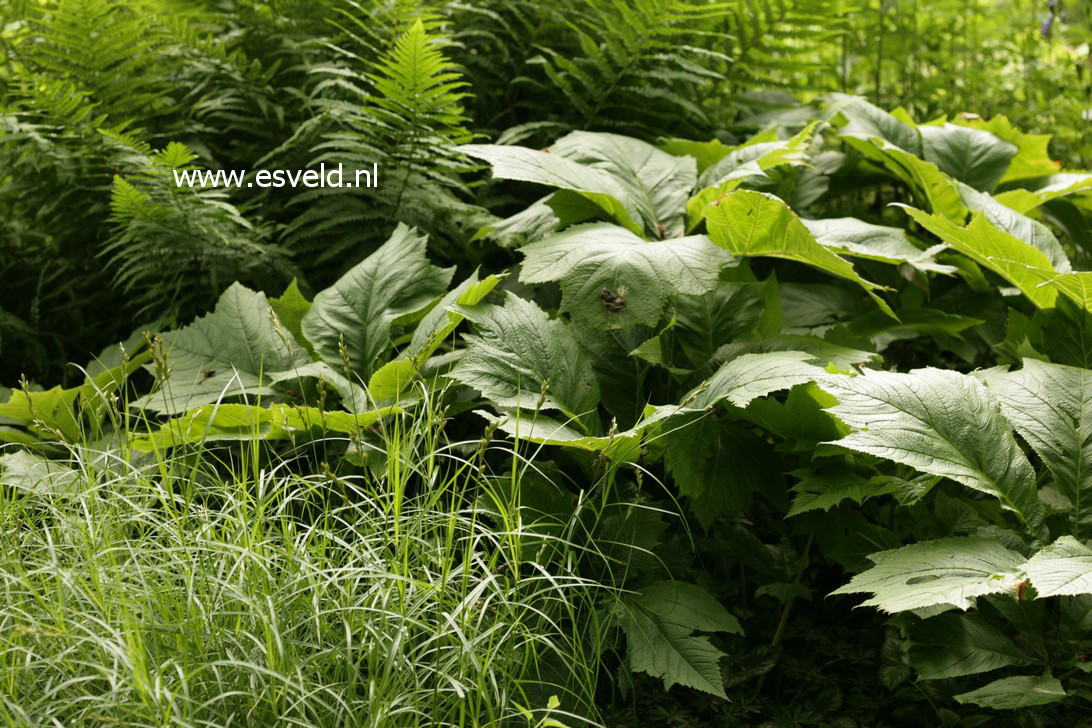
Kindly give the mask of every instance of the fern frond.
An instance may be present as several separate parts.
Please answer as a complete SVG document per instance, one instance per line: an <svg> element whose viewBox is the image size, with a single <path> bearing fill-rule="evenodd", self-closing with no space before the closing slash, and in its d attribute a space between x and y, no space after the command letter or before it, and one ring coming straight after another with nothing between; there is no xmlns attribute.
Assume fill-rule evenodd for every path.
<svg viewBox="0 0 1092 728"><path fill-rule="evenodd" d="M170 47L176 43L168 27L159 22L152 6L139 2L120 2L116 0L52 0L33 7L28 23L30 32L16 50L20 62L32 74L70 82L98 106L112 125L119 126L137 119L162 119L175 113L170 72L172 68Z"/></svg>
<svg viewBox="0 0 1092 728"><path fill-rule="evenodd" d="M111 217L114 232L101 251L116 287L133 297L141 314L172 312L176 314L192 313L194 305L211 298L236 279L278 285L293 271L284 253L271 243L272 231L268 225L254 226L230 200L225 190L214 188L178 188L172 172L190 169L196 155L182 144L172 143L155 154L141 154L141 148L128 147L126 158L140 163L125 176L115 175L111 193ZM125 143L115 137L114 143Z"/></svg>
<svg viewBox="0 0 1092 728"><path fill-rule="evenodd" d="M321 111L314 124L327 128L313 147L309 166L344 164L348 176L378 163L383 181L378 189L332 188L302 191L289 204L304 211L286 227L285 238L293 249L315 255L319 264L340 259L350 250L366 249L389 235L389 225L397 221L419 224L406 218L404 207L415 186L422 185L431 190L448 190L446 197L466 189L457 174L467 166L454 148L473 139L462 103L468 98L467 85L455 65L444 55L445 39L428 31L429 23L418 17L371 66L363 68L338 68L316 87L315 107ZM436 240L443 240L444 232L424 226ZM354 55L345 57L357 64L363 62Z"/></svg>

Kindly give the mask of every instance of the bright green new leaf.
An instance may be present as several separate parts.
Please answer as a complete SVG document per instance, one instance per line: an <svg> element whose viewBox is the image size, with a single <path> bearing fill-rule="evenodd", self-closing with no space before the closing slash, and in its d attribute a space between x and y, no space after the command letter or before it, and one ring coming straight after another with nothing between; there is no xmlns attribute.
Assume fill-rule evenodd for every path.
<svg viewBox="0 0 1092 728"><path fill-rule="evenodd" d="M833 594L872 594L861 606L873 606L891 613L949 604L964 611L971 607L977 597L1014 591L1022 576L1023 557L992 539L973 537L956 537L923 542L869 555L874 567L854 576L850 583L836 590Z"/></svg>
<svg viewBox="0 0 1092 728"><path fill-rule="evenodd" d="M1028 271L1029 277L1040 279L1043 287L1056 290L1073 301L1086 311L1092 312L1092 272L1081 271L1062 274L1053 274L1040 268L1033 268Z"/></svg>
<svg viewBox="0 0 1092 728"><path fill-rule="evenodd" d="M916 221L945 242L977 263L993 271L1015 285L1036 305L1042 308L1048 308L1054 305L1058 293L1054 288L1040 285L1046 280L1056 275L1051 260L1040 250L999 229L987 220L983 213L976 213L966 227L962 227L943 217L929 214L913 208L905 207L906 212Z"/></svg>
<svg viewBox="0 0 1092 728"><path fill-rule="evenodd" d="M796 134L788 139L778 139L776 134L765 133L756 135L743 144L733 148L730 152L703 172L697 183L700 188L708 188L733 180L741 181L751 176L762 176L766 170L787 164L796 165L802 164L806 161L808 147L819 125L818 121L813 121ZM722 190L717 196L735 188L734 186L728 189Z"/></svg>
<svg viewBox="0 0 1092 728"><path fill-rule="evenodd" d="M46 439L62 439L68 442L74 442L78 440L80 432L79 421L74 407L80 393L78 388L63 389L59 385L45 391L35 391L11 390L8 400L0 404L0 417L9 419L30 429Z"/></svg>
<svg viewBox="0 0 1092 728"><path fill-rule="evenodd" d="M297 281L295 277L288 287L280 297L269 299L269 304L283 327L292 334L296 341L310 347L302 332L302 321L313 305L303 295L299 289Z"/></svg>
<svg viewBox="0 0 1092 728"><path fill-rule="evenodd" d="M668 300L677 293L699 295L716 287L721 267L733 262L733 258L703 235L649 242L623 228L607 223L593 223L569 228L521 249L525 257L520 276L521 282L536 283L559 280L562 292L562 310L570 312L577 322L598 329L631 328L638 324L653 326L660 320Z"/></svg>
<svg viewBox="0 0 1092 728"><path fill-rule="evenodd" d="M151 358L149 351L140 343L130 340L126 349L110 347L85 368L86 375L83 384L68 388L57 386L45 391L0 388L0 441L31 445L41 441L61 441L73 444L80 442L82 438L93 438L101 434L100 429L114 405L112 399L132 374Z"/></svg>
<svg viewBox="0 0 1092 728"><path fill-rule="evenodd" d="M1050 158L1048 150L1051 134L1027 134L1018 129L1003 115L996 115L987 120L977 117L956 116L953 123L989 132L995 136L1015 146L1017 151L999 182L1004 183L1019 180L1039 178L1051 175L1057 170L1058 164Z"/></svg>
<svg viewBox="0 0 1092 728"><path fill-rule="evenodd" d="M1038 677L1030 676L1019 676L999 679L979 689L954 696L958 702L998 710L1011 710L1053 703L1064 699L1068 696L1058 679L1047 676Z"/></svg>
<svg viewBox="0 0 1092 728"><path fill-rule="evenodd" d="M339 343L344 342L350 366L354 373L365 379L371 375L381 357L390 350L401 326L420 318L446 291L455 269L442 269L430 263L426 256L427 237L400 223L389 239L378 250L345 274L332 286L317 294L311 309L302 320L302 330L320 358L335 368L344 368Z"/></svg>
<svg viewBox="0 0 1092 728"><path fill-rule="evenodd" d="M704 209L711 240L736 256L745 257L761 256L774 257L805 263L861 285L884 311L895 317L888 304L874 292L883 287L865 280L854 269L850 263L818 243L794 212L780 199L768 194L745 190L738 190L724 196L716 203Z"/></svg>
<svg viewBox="0 0 1092 728"><path fill-rule="evenodd" d="M465 315L458 308L478 305L500 282L504 275L489 275L479 280L478 272L474 271L471 275L444 296L420 321L403 356L409 354L418 355L422 352L428 352L426 356L431 354L457 327L465 319Z"/></svg>
<svg viewBox="0 0 1092 728"><path fill-rule="evenodd" d="M602 453L605 458L617 462L635 462L640 454L642 435L645 428L636 428L603 436L591 436L585 434L570 423L564 423L541 413L534 413L511 409L498 416L479 410L475 412L496 425L499 430L517 439L538 444L578 449L593 453Z"/></svg>
<svg viewBox="0 0 1092 728"><path fill-rule="evenodd" d="M669 358L669 354L672 350L665 340L667 332L673 332L678 319L672 317L655 335L644 341L629 352L629 356L636 358L662 368L676 376L683 377L691 373L692 369L686 367L674 365Z"/></svg>
<svg viewBox="0 0 1092 728"><path fill-rule="evenodd" d="M1042 251L1050 261L1054 269L1062 273L1069 272L1071 268L1070 261L1058 240L1046 225L1014 210L1003 204L990 195L975 190L965 185L961 185L960 190L963 201L969 209L982 212L985 218L998 229Z"/></svg>
<svg viewBox="0 0 1092 728"><path fill-rule="evenodd" d="M635 672L643 672L663 680L666 690L677 684L725 698L722 675L718 662L725 654L711 645L707 637L694 635L694 631L740 633L742 629L734 616L704 590L694 585L671 581L660 581L640 589L638 594L626 597L624 603L627 609L623 624L627 638L629 667Z"/></svg>
<svg viewBox="0 0 1092 728"><path fill-rule="evenodd" d="M501 408L516 407L532 410L554 409L575 420L592 412L599 401L599 389L589 358L564 320L550 318L534 303L509 293L503 306L489 306L470 317L477 333L465 336L468 350L449 375L464 385L475 388Z"/></svg>
<svg viewBox="0 0 1092 728"><path fill-rule="evenodd" d="M901 149L889 147L878 152L881 164L897 178L906 183L917 198L923 200L932 211L954 221L963 222L968 214L967 208L962 202L956 180L942 172L936 165ZM854 146L859 150L863 148L864 143L859 143ZM869 150L877 149L873 144Z"/></svg>
<svg viewBox="0 0 1092 728"><path fill-rule="evenodd" d="M209 404L187 412L162 424L159 429L133 441L133 448L142 451L153 451L190 444L218 441L281 440L297 437L321 437L331 433L342 436L359 432L373 425L381 418L401 411L397 406L354 413L342 411L326 411L313 407L278 404L270 407L242 404Z"/></svg>
<svg viewBox="0 0 1092 728"><path fill-rule="evenodd" d="M738 147L703 173L698 182L700 190L686 202L687 229L692 230L701 222L705 208L723 195L736 189L751 181L767 179L766 172L781 167L798 167L806 164L812 138L819 122L812 122L788 140L756 141L766 136L761 134Z"/></svg>
<svg viewBox="0 0 1092 728"><path fill-rule="evenodd" d="M716 138L705 142L678 138L668 138L661 143L661 148L666 152L674 156L688 156L694 158L697 164L697 171L699 175L709 167L735 150L739 146L727 145Z"/></svg>
<svg viewBox="0 0 1092 728"><path fill-rule="evenodd" d="M1028 577L1040 597L1061 596L1071 596L1083 594L1092 594L1092 549L1071 536L1064 536L1035 554L1024 566Z"/></svg>
<svg viewBox="0 0 1092 728"><path fill-rule="evenodd" d="M997 201L1020 213L1026 213L1052 200L1087 191L1092 189L1092 174L1086 173L1059 173L1051 176L1044 185L1033 190L1021 189L1009 190L995 195Z"/></svg>
<svg viewBox="0 0 1092 728"><path fill-rule="evenodd" d="M1025 524L1035 528L1043 519L1043 510L1036 497L1035 473L1014 438L991 393L975 378L957 372L928 368L906 374L868 371L858 376L830 376L819 381L819 385L839 401L829 411L854 430L847 436L834 442L839 446L898 462L928 474L949 478L999 499L1004 508L1015 513Z"/></svg>

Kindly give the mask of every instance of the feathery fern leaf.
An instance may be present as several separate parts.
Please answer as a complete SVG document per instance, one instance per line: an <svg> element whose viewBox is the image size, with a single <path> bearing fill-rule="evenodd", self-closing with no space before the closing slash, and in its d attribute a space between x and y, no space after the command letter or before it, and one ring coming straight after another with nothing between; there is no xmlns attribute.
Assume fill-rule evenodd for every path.
<svg viewBox="0 0 1092 728"><path fill-rule="evenodd" d="M154 154L145 146L117 137L114 142L127 148L131 182L121 175L114 177L111 206L114 233L102 250L116 286L136 299L143 312L168 310L182 315L195 303L215 295L237 280L277 283L291 272L283 252L271 244L269 225L255 227L229 202L225 189L177 187L174 173L189 169L196 156L185 146L175 142Z"/></svg>

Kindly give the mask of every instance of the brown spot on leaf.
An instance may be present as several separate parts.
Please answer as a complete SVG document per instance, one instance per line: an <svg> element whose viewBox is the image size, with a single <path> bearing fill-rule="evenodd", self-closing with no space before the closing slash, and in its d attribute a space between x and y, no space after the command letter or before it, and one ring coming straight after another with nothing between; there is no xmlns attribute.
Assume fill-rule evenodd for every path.
<svg viewBox="0 0 1092 728"><path fill-rule="evenodd" d="M619 313L625 310L626 305L624 296L620 292L616 293L603 286L600 293L600 299L606 309L609 313Z"/></svg>

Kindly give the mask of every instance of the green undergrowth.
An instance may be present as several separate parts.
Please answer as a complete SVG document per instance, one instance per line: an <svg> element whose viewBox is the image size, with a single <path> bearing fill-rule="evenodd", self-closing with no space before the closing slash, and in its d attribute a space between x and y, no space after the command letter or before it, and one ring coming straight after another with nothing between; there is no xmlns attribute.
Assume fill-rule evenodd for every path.
<svg viewBox="0 0 1092 728"><path fill-rule="evenodd" d="M16 0L0 6L0 724L28 725L643 726L1082 726L1092 693L1092 174L1087 169L1087 38L1073 2L1045 21L1003 18L1012 1L919 2L696 0L407 0ZM202 171L334 168L381 171L378 188L177 187L174 176ZM984 47L960 37L971 23Z"/></svg>
<svg viewBox="0 0 1092 728"><path fill-rule="evenodd" d="M6 725L284 725L317 726L548 725L542 721L592 714L601 636L595 620L596 608L613 600L611 591L576 574L579 565L604 559L581 542L580 522L555 522L520 504L516 484L534 464L501 443L448 441L442 415L426 408L422 414L389 420L379 432L384 462L358 473L301 475L307 467L252 445L229 448L197 447L129 462L116 454L79 446L33 489L8 478L0 511L0 716ZM497 473L482 465L485 449L506 464L511 470Z"/></svg>

